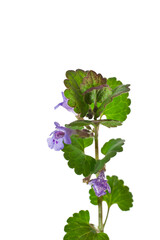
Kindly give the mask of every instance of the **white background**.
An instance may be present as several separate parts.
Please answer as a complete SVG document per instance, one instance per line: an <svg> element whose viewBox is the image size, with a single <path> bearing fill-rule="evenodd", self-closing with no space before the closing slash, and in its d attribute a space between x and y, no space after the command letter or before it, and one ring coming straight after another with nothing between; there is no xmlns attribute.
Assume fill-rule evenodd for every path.
<svg viewBox="0 0 160 240"><path fill-rule="evenodd" d="M63 154L49 149L46 142L47 137L54 129L54 120L63 125L74 120L74 115L61 108L54 111L54 106L61 101L61 93L64 89L63 81L67 70L75 70L79 68L86 70L93 70L107 77L116 77L125 84L130 83L131 87L132 111L122 126L114 129L100 128L100 145L112 138L120 137L126 140L123 152L119 154L108 163L107 170L107 175L116 175L128 185L134 196L134 207L129 212L122 212L116 205L111 208L110 215L105 229L111 240L160 239L159 224L160 207L159 180L159 149L160 119L159 115L160 47L159 25L160 19L158 1L138 0L131 1L125 0L96 0L61 0L57 1L41 0L14 1L0 0L0 112L1 116L0 135L0 240L7 240L54 240L63 240L65 221L75 212L88 209L91 214L91 222L97 225L97 207L90 204L88 197L89 186L82 183L82 176L78 176L67 165L67 161L63 159ZM88 153L93 154L91 149Z"/></svg>

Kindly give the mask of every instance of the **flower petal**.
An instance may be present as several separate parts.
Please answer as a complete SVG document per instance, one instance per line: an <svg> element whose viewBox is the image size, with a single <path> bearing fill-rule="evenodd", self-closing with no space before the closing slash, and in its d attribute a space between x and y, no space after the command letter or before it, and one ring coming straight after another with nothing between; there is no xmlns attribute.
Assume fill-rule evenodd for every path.
<svg viewBox="0 0 160 240"><path fill-rule="evenodd" d="M47 139L48 147L51 149L55 148L54 147L53 137Z"/></svg>
<svg viewBox="0 0 160 240"><path fill-rule="evenodd" d="M63 105L63 102L60 103L53 108L55 109L59 108L58 107Z"/></svg>
<svg viewBox="0 0 160 240"><path fill-rule="evenodd" d="M56 151L62 150L64 148L63 139L64 138L60 138L60 139L55 140L54 149Z"/></svg>

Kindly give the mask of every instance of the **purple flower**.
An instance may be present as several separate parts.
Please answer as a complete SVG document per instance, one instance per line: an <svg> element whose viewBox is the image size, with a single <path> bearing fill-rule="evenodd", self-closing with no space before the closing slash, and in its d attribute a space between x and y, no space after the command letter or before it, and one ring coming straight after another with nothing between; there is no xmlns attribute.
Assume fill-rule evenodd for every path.
<svg viewBox="0 0 160 240"><path fill-rule="evenodd" d="M93 188L95 192L96 196L100 197L101 196L105 195L106 194L106 190L110 193L111 193L111 189L109 185L105 179L104 171L101 171L99 175L96 179L91 180L89 183Z"/></svg>
<svg viewBox="0 0 160 240"><path fill-rule="evenodd" d="M68 105L68 99L65 97L63 92L61 93L63 98L63 102L60 103L53 108L56 109L60 106L64 107L66 109L71 112L75 114L74 110L73 109L73 108Z"/></svg>
<svg viewBox="0 0 160 240"><path fill-rule="evenodd" d="M60 126L60 124L56 122L54 123L55 125L57 130L56 130L50 134L51 137L47 139L48 144L49 148L54 149L56 151L58 151L64 148L64 143L67 144L71 144L71 141L70 136L73 134L75 134L75 130L74 130Z"/></svg>

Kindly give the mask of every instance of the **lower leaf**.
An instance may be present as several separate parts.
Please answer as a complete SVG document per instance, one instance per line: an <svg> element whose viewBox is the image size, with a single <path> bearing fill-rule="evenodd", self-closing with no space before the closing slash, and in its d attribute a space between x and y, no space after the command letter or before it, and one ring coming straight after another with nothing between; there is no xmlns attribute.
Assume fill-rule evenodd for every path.
<svg viewBox="0 0 160 240"><path fill-rule="evenodd" d="M68 218L67 223L67 224L64 229L64 230L66 233L65 237L64 235L64 240L109 240L109 238L107 234L103 233L99 233L97 229L93 226L95 225L89 223L90 218L89 211L83 211L83 210L78 213L74 213L72 217Z"/></svg>

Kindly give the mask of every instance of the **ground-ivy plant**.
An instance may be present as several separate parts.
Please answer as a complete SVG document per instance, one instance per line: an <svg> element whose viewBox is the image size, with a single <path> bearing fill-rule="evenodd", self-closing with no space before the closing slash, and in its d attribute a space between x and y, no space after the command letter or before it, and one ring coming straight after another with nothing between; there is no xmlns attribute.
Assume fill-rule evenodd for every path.
<svg viewBox="0 0 160 240"><path fill-rule="evenodd" d="M61 126L59 123L55 122L55 131L52 132L47 140L49 148L59 151L62 150L64 154L64 158L68 161L68 166L74 170L77 175L84 175L83 182L91 187L89 191L89 196L91 204L98 206L98 227L96 227L94 223L90 223L90 215L88 210L80 210L79 212L68 218L67 223L64 229L66 233L63 239L66 240L107 240L109 239L108 235L104 232L105 225L109 214L110 209L113 204L117 204L122 211L128 211L132 207L133 199L132 194L127 186L125 186L123 180L119 180L117 176L105 176L106 168L106 164L119 152L123 151L124 140L120 138L112 139L105 143L101 148L101 152L104 156L100 160L99 153L99 127L102 125L108 128L121 126L126 119L130 111L129 107L131 102L128 97L130 89L128 84L124 84L115 78L105 78L91 70L92 71L84 71L79 69L75 71L67 71L64 83L66 88L64 92L62 92L63 101L56 106L55 109L61 106L75 115L76 120L70 123L66 123L65 126ZM85 149L93 144L95 145L95 152L94 156L85 155ZM105 221L103 221L103 202L106 202L108 206Z"/></svg>

